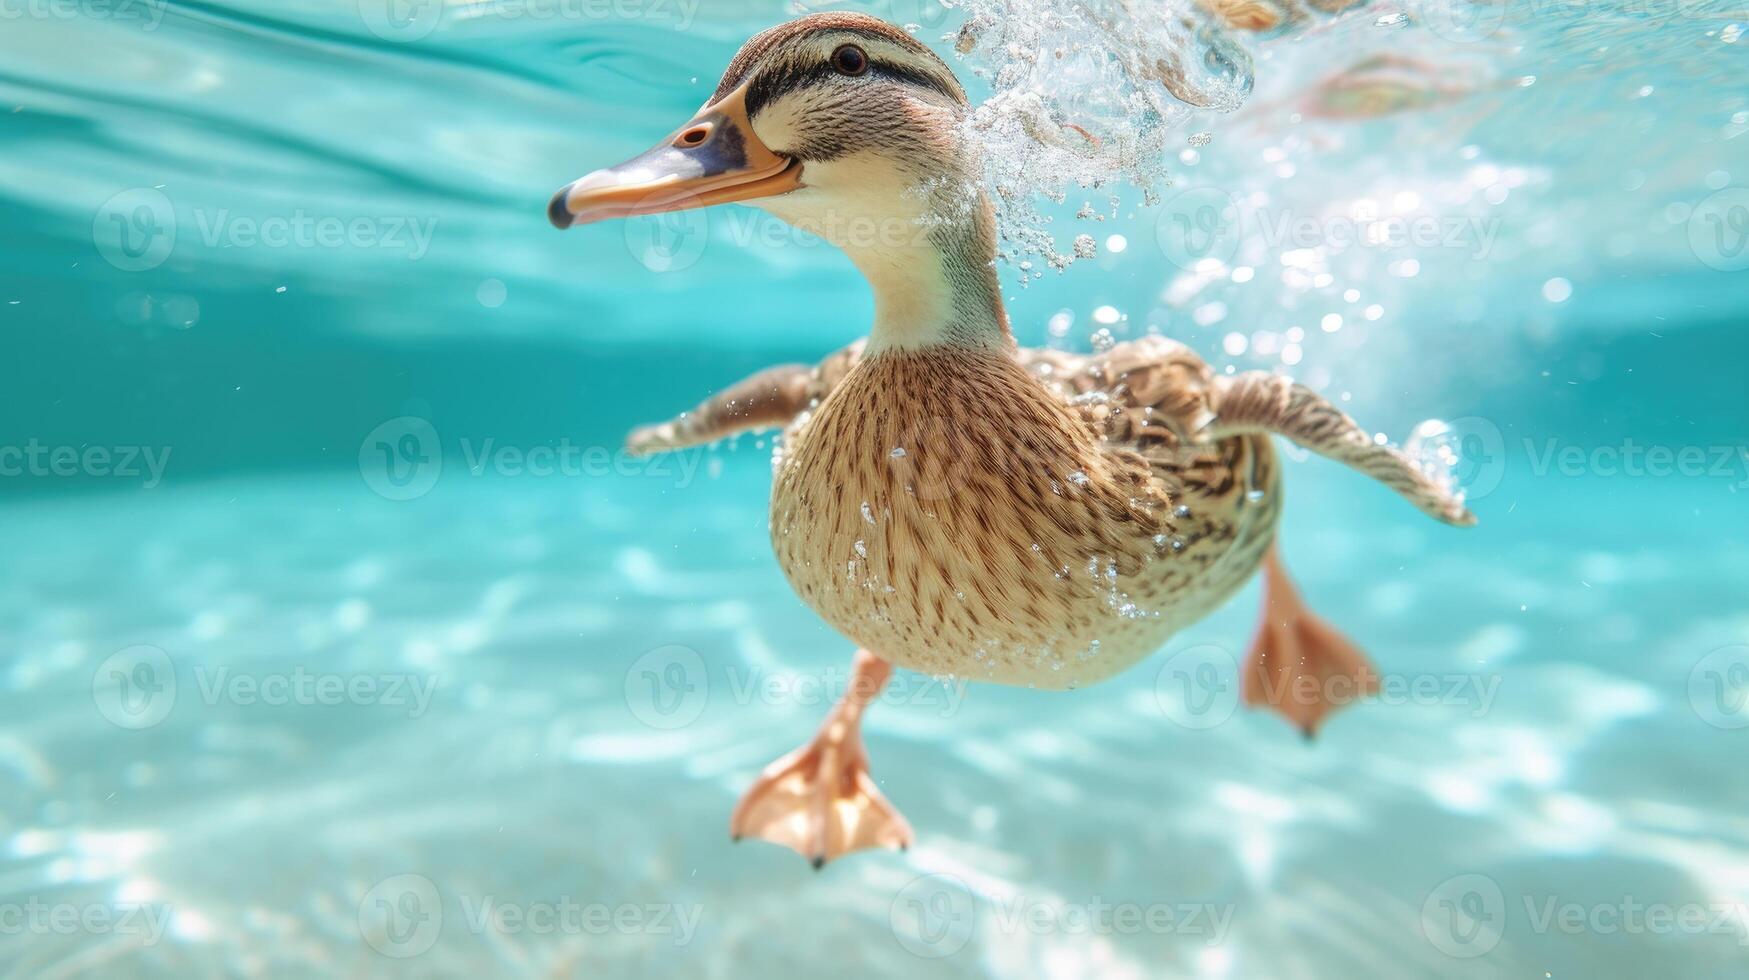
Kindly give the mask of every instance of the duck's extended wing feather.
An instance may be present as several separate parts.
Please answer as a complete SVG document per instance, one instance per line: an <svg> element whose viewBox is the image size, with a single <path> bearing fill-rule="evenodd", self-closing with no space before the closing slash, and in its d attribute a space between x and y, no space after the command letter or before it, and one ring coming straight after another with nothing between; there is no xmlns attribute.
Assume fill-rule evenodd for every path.
<svg viewBox="0 0 1749 980"><path fill-rule="evenodd" d="M1459 497L1395 448L1377 443L1371 434L1318 393L1283 377L1259 371L1229 376L1216 375L1189 347L1161 337L1145 337L1090 356L1043 350L1022 350L1022 362L1082 411L1113 447L1138 452L1158 470L1181 470L1208 462L1200 457L1211 444L1232 436L1260 433L1280 434L1307 449L1350 466L1390 487L1425 513L1446 523L1465 526L1476 522Z"/></svg>
<svg viewBox="0 0 1749 980"><path fill-rule="evenodd" d="M628 436L627 447L634 453L643 454L706 444L746 430L782 427L831 391L858 360L865 341L859 340L814 365L784 364L764 369L716 393L690 411L664 422L638 427Z"/></svg>
<svg viewBox="0 0 1749 980"><path fill-rule="evenodd" d="M1090 355L1035 348L1018 348L1015 356L1035 376L1075 407L1114 452L1131 454L1177 484L1203 466L1222 465L1214 444L1231 436L1270 432L1373 477L1437 520L1462 526L1476 523L1460 498L1396 449L1376 442L1370 434L1318 393L1286 378L1259 371L1221 377L1183 343L1151 335ZM767 368L733 385L672 420L636 429L627 440L631 451L645 453L709 443L744 430L784 426L829 394L860 360L865 342L859 339L813 366L790 364Z"/></svg>
<svg viewBox="0 0 1749 980"><path fill-rule="evenodd" d="M1304 448L1343 463L1383 483L1430 516L1454 526L1474 526L1477 518L1465 507L1461 496L1398 450L1375 440L1374 436L1316 392L1287 378L1263 372L1249 372L1221 379L1216 418L1204 432L1213 439L1249 432L1266 431L1287 437Z"/></svg>

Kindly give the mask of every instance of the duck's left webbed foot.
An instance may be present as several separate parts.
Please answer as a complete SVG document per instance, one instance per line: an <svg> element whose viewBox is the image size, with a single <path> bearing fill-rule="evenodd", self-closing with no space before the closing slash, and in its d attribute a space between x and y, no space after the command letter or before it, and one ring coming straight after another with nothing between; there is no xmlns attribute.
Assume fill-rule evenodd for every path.
<svg viewBox="0 0 1749 980"><path fill-rule="evenodd" d="M1378 691L1379 677L1369 658L1340 633L1309 610L1282 566L1277 547L1273 545L1263 561L1264 606L1259 627L1240 674L1243 700L1250 707L1266 707L1282 715L1310 739L1328 715Z"/></svg>
<svg viewBox="0 0 1749 980"><path fill-rule="evenodd" d="M848 689L811 742L770 764L740 799L731 818L732 838L757 837L795 850L819 870L827 861L861 849L877 847L907 849L913 837L907 820L880 792L870 774L860 732L861 713L884 689L893 667L865 650L857 652Z"/></svg>

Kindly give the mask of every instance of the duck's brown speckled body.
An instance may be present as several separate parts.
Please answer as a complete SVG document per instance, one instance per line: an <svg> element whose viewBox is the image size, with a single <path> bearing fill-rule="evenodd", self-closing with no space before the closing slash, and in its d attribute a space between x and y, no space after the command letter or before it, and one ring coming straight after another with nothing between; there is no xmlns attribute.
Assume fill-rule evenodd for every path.
<svg viewBox="0 0 1749 980"><path fill-rule="evenodd" d="M802 598L843 633L897 665L942 675L1060 690L1102 680L1157 650L1171 634L1220 605L1252 575L1272 539L1279 510L1275 456L1265 435L1237 435L1200 447L1180 439L1212 416L1210 372L1187 348L1152 337L1089 359L1052 352L961 351L891 352L860 359L812 411L789 428L775 471L771 532L779 562Z"/></svg>

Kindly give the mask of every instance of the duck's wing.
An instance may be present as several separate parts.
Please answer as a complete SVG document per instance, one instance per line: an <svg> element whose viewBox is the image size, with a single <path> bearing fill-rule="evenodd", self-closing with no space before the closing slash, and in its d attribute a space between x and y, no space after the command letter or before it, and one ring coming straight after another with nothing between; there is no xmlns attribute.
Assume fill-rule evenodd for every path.
<svg viewBox="0 0 1749 980"><path fill-rule="evenodd" d="M643 454L706 444L746 430L782 427L833 389L859 360L865 341L859 340L814 365L784 364L764 369L711 396L692 410L665 422L638 427L627 438L627 447L632 453Z"/></svg>
<svg viewBox="0 0 1749 980"><path fill-rule="evenodd" d="M1377 443L1371 434L1318 393L1289 379L1260 371L1228 376L1216 375L1201 358L1182 344L1160 337L1144 337L1089 356L1044 350L1022 350L1019 355L1028 368L1079 410L1113 448L1137 452L1157 470L1182 476L1189 470L1218 463L1210 456L1215 444L1231 436L1261 433L1281 435L1309 450L1345 464L1387 485L1428 515L1446 523L1463 526L1476 523L1459 496L1395 448Z"/></svg>
<svg viewBox="0 0 1749 980"><path fill-rule="evenodd" d="M1213 420L1214 374L1205 362L1185 345L1162 337L1152 336L1117 344L1103 352L1088 355L1041 349L1021 349L1018 356L1027 369L1076 408L1114 446L1134 450L1150 458L1177 459L1182 450L1203 442L1195 434Z"/></svg>
<svg viewBox="0 0 1749 980"><path fill-rule="evenodd" d="M1465 507L1461 494L1398 450L1375 439L1373 435L1315 391L1286 378L1263 372L1251 372L1220 378L1216 417L1204 432L1212 440L1249 432L1265 431L1283 435L1304 448L1343 463L1383 483L1430 516L1453 526L1474 526L1477 518Z"/></svg>

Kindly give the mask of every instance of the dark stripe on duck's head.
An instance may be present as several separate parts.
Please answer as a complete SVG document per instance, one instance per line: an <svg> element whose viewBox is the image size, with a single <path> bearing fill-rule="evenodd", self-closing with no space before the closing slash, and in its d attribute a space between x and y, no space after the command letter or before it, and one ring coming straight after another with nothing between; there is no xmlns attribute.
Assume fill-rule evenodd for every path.
<svg viewBox="0 0 1749 980"><path fill-rule="evenodd" d="M805 64L790 64L781 69L767 68L756 76L748 90L746 101L748 116L754 116L765 106L784 94L829 81L840 75L831 64L810 62ZM963 105L965 96L956 88L950 89L934 76L905 65L895 64L870 52L867 76L930 90Z"/></svg>
<svg viewBox="0 0 1749 980"><path fill-rule="evenodd" d="M904 30L865 14L838 12L814 14L767 30L749 40L728 66L710 102L715 103L747 81L747 77L771 54L785 44L810 35L829 32L848 41L862 40L887 42L939 65L939 75L869 53L871 74L935 91L964 106L968 100L951 71L930 49ZM769 82L761 78L754 85L763 92L750 92L749 115L774 97L795 87L827 78L834 74L829 63L811 61L807 64L793 63L775 69Z"/></svg>

